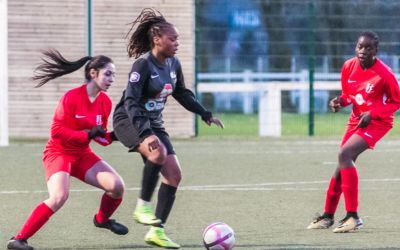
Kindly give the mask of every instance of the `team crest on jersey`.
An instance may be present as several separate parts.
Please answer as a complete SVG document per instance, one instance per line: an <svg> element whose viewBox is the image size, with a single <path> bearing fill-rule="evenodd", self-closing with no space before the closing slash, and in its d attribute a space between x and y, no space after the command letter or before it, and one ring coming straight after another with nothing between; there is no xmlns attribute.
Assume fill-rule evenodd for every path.
<svg viewBox="0 0 400 250"><path fill-rule="evenodd" d="M140 74L137 72L131 72L129 79L130 82L134 83L139 81L140 79Z"/></svg>
<svg viewBox="0 0 400 250"><path fill-rule="evenodd" d="M102 125L103 124L102 119L102 115L96 115L96 125Z"/></svg>
<svg viewBox="0 0 400 250"><path fill-rule="evenodd" d="M171 71L170 74L170 76L172 80L174 83L175 85L177 80L176 76L176 72L175 71Z"/></svg>
<svg viewBox="0 0 400 250"><path fill-rule="evenodd" d="M366 90L365 90L367 94L370 94L373 90L374 85L371 83L367 83L366 88Z"/></svg>

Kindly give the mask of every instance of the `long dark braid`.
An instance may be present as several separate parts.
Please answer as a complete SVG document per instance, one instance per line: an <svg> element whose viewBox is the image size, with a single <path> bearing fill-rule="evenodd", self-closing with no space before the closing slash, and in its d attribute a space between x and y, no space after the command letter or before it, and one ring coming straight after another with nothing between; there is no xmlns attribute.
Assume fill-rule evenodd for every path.
<svg viewBox="0 0 400 250"><path fill-rule="evenodd" d="M131 57L137 58L141 55L151 50L154 46L153 41L153 36L161 36L167 28L171 28L172 24L168 23L160 12L150 8L144 8L141 12L137 18L131 23L131 27L129 31L125 37L129 37L127 48L128 56ZM133 28L138 24L136 30Z"/></svg>
<svg viewBox="0 0 400 250"><path fill-rule="evenodd" d="M62 56L60 52L54 49L51 49L43 52L44 57L42 57L43 63L36 67L34 76L31 78L35 81L40 81L35 87L40 87L49 81L62 76L73 72L79 69L86 64L85 71L85 78L88 82L90 79L90 69L98 70L104 67L108 63L112 63L111 59L105 56L101 55L93 57L87 56L83 57L76 61L69 61Z"/></svg>

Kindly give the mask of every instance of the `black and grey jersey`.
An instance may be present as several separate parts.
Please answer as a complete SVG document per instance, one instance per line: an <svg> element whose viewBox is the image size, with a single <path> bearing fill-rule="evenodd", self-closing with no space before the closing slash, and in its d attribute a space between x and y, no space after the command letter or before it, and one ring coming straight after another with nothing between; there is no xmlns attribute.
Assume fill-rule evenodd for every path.
<svg viewBox="0 0 400 250"><path fill-rule="evenodd" d="M141 138L153 133L151 128L163 128L162 112L164 109L168 96L172 95L184 108L201 116L203 120L207 121L212 117L211 112L207 111L196 99L192 91L186 88L180 62L176 57L166 59L165 63L159 62L149 51L137 59L133 64L129 77L128 85L124 91L120 101L115 108L114 117L114 122L123 119L130 119L134 127L138 132Z"/></svg>

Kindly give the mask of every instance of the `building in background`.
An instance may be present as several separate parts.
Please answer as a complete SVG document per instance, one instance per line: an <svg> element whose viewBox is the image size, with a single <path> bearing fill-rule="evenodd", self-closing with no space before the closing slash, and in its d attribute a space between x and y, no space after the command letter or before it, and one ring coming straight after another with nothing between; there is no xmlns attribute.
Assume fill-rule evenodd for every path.
<svg viewBox="0 0 400 250"><path fill-rule="evenodd" d="M79 86L84 80L83 72L79 71L48 83L40 88L35 89L31 78L35 67L40 61L41 50L55 48L62 52L67 59L79 59L87 54L87 13L87 1L77 0L54 1L40 0L36 1L8 0L8 25L9 105L9 136L15 138L48 138L49 128L57 101L66 90ZM118 102L122 92L126 85L132 62L127 56L125 35L128 31L131 23L138 15L143 8L150 7L157 9L164 14L168 21L176 25L180 32L180 48L178 56L181 60L188 87L194 89L194 7L192 1L180 0L170 0L166 1L156 0L116 0L111 2L104 0L91 1L92 5L92 50L94 55L103 54L112 58L116 66L116 80L110 89L109 93L114 105ZM195 119L193 114L187 111L171 98L168 102L165 115L166 126L171 135L177 137L189 137L195 135Z"/></svg>

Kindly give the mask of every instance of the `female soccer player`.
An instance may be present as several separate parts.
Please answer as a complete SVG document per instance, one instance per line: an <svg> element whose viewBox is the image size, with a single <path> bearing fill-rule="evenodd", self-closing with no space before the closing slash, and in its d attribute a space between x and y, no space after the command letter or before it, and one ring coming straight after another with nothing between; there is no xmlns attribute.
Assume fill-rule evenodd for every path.
<svg viewBox="0 0 400 250"><path fill-rule="evenodd" d="M147 243L167 248L180 248L180 246L165 235L164 226L173 205L177 188L181 180L181 174L180 165L168 135L163 125L162 114L168 96L172 95L184 108L201 116L208 125L214 124L219 127L223 128L223 123L200 105L191 91L186 88L180 62L175 56L178 46L178 32L175 26L168 22L160 13L150 9L144 9L133 23L127 37L130 35L127 49L129 57L139 58L134 62L130 73L128 85L115 109L114 116L114 130L119 140L131 151L135 151L141 154L145 163L143 173L141 191L134 214L134 219L139 223L152 226L144 238ZM157 184L160 171L162 176L162 182L158 192L158 201L155 216L150 205L151 198ZM138 25L135 31L131 33L137 23Z"/></svg>
<svg viewBox="0 0 400 250"><path fill-rule="evenodd" d="M353 109L349 119L338 156L338 166L330 181L326 195L325 207L323 215L316 218L307 228L312 229L326 229L334 224L334 216L342 191L344 196L345 206L347 213L333 232L340 233L353 231L362 227L363 223L358 214L358 177L355 162L358 156L368 148L373 149L375 145L393 126L394 113L400 106L400 93L398 83L390 68L376 57L379 40L378 36L373 32L362 32L358 38L355 50L357 56L345 62L341 73L342 95L331 100L329 105L333 112L337 112L343 107L352 104Z"/></svg>
<svg viewBox="0 0 400 250"><path fill-rule="evenodd" d="M85 73L86 83L65 93L59 102L54 115L51 127L51 136L44 150L43 161L49 194L49 198L44 201L35 208L19 232L8 243L7 249L15 249L28 250L33 249L26 241L39 230L57 210L61 208L68 198L70 186L70 176L74 176L84 182L104 190L99 209L93 220L95 226L108 229L117 234L123 235L128 233L128 229L123 225L109 218L122 202L124 190L124 182L117 172L108 164L93 152L89 146L90 141L93 140L104 146L111 144L116 135L106 131L108 119L112 106L111 100L105 93L114 81L115 67L111 59L102 55L93 57L87 56L75 61L68 61L56 50L44 51L43 63L37 67L34 79L39 81L38 87L53 79L73 72L85 65Z"/></svg>

